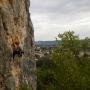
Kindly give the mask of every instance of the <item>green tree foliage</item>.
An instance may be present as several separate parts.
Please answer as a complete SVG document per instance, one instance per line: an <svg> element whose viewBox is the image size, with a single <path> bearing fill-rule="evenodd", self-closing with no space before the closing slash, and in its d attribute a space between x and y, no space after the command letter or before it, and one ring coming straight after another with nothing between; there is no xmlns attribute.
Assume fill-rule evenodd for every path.
<svg viewBox="0 0 90 90"><path fill-rule="evenodd" d="M55 90L53 89L55 84L56 84L56 78L54 70L56 67L56 63L55 65L54 61L51 60L50 56L47 56L43 57L39 60L37 62L37 90Z"/></svg>
<svg viewBox="0 0 90 90"><path fill-rule="evenodd" d="M83 40L82 41L82 50L85 54L87 49L87 48L89 45L89 38L87 37Z"/></svg>
<svg viewBox="0 0 90 90"><path fill-rule="evenodd" d="M38 83L37 83L38 85L37 90L89 90L90 88L90 58L88 56L84 57L79 57L79 53L82 51L83 52L87 50L88 46L88 39L86 38L85 40L81 41L77 35L75 35L73 31L66 32L62 34L59 34L58 37L59 37L61 42L62 42L62 44L58 45L53 52L53 54L42 58L38 61L37 62L37 69L38 67L37 71Z"/></svg>
<svg viewBox="0 0 90 90"><path fill-rule="evenodd" d="M54 52L53 59L54 59L57 66L57 68L55 68L56 79L58 84L56 86L57 88L53 90L86 90L90 89L90 71L89 73L90 69L90 62L88 58L83 58L80 62L80 59L75 58L72 53L69 52L65 53L59 53L58 55L57 51L55 54Z"/></svg>
<svg viewBox="0 0 90 90"><path fill-rule="evenodd" d="M56 76L58 81L57 90L77 90L75 89L80 90L88 90L90 88L89 83L90 85L90 75L89 77L90 73L89 74L90 66L90 62L88 57L84 58L85 57L79 57L80 52L82 52L86 51L86 50L88 47L88 38L85 38L82 42L79 38L73 31L68 31L70 32L66 32L62 34L59 34L58 36L61 40L62 44L54 50L54 52L52 56L54 58L52 58L57 66L56 71L55 69L55 74L58 76ZM84 50L84 51L81 50L85 49Z"/></svg>
<svg viewBox="0 0 90 90"><path fill-rule="evenodd" d="M69 51L67 50L71 51L76 57L79 53L80 49L80 40L78 36L76 35L75 34L73 31L70 31L66 32L62 33L64 34L60 34L57 36L61 39L62 45L61 43L61 48L64 50L66 50Z"/></svg>

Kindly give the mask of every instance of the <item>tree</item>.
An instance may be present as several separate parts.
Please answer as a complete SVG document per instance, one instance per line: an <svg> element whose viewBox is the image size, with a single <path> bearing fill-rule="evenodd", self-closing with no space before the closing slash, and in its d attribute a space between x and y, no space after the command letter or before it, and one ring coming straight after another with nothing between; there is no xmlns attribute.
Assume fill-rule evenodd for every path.
<svg viewBox="0 0 90 90"><path fill-rule="evenodd" d="M54 70L56 67L56 65L52 59L51 61L51 56L50 55L48 56L49 55L45 56L39 59L36 64L37 64L37 90L55 90L53 89L55 84L56 84L56 79L55 75Z"/></svg>
<svg viewBox="0 0 90 90"><path fill-rule="evenodd" d="M60 41L61 42L57 44L59 45L54 49L53 53L48 56L46 56L42 58L40 58L37 62L37 90L88 90L90 87L90 59L88 58L81 57L77 58L78 54L74 53L76 52L80 53L78 52L82 51L82 45L82 41L79 39L80 38L73 33L75 32L69 32L71 31L67 32L66 32L62 34L59 34ZM85 49L87 48L87 44L86 42L88 41L84 41L83 43L85 44ZM59 42L59 40L56 41Z"/></svg>
<svg viewBox="0 0 90 90"><path fill-rule="evenodd" d="M78 57L79 55L78 53L82 51L82 49L86 50L88 46L88 39L83 40L83 44L82 42L79 38L79 37L74 34L74 32L69 32L71 31L67 32L66 32L62 34L59 34L58 37L60 38L61 42L62 43L58 45L53 52L52 56L52 60L54 61L57 66L54 71L56 77L57 83L55 87L57 88L53 90L57 90L83 90L81 89L85 90L88 90L90 87L90 72L89 74L90 68L90 60L86 55L86 58L82 57Z"/></svg>
<svg viewBox="0 0 90 90"><path fill-rule="evenodd" d="M82 50L84 53L85 56L87 50L89 46L89 38L87 37L83 40L82 41L82 47L81 45Z"/></svg>
<svg viewBox="0 0 90 90"><path fill-rule="evenodd" d="M62 45L61 43L61 48L64 50L68 50L72 52L75 56L78 56L80 49L80 40L78 36L76 35L75 34L73 31L70 31L66 32L62 33L64 34L60 34L57 36L61 39Z"/></svg>

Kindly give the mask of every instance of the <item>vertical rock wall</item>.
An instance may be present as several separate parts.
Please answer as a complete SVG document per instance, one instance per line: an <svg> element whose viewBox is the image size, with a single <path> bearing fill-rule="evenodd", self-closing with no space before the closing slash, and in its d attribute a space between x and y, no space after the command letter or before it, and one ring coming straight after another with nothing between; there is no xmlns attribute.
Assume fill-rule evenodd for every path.
<svg viewBox="0 0 90 90"><path fill-rule="evenodd" d="M29 0L0 0L0 90L34 90L36 89L36 84L35 69L34 52L34 32L32 23L30 17L29 11L29 7L30 5ZM18 46L20 49L16 51L14 58L13 57L13 53ZM22 54L20 51L20 50L24 52Z"/></svg>

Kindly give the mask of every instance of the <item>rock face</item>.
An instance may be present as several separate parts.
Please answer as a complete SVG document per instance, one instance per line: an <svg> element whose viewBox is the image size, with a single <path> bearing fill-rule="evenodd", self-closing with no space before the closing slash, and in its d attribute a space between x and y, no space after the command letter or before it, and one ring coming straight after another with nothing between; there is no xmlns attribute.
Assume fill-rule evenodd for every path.
<svg viewBox="0 0 90 90"><path fill-rule="evenodd" d="M32 23L30 18L29 9L29 4L30 6L29 0L0 0L0 90L35 90L36 88L36 81L35 72L35 68L34 53L34 32Z"/></svg>

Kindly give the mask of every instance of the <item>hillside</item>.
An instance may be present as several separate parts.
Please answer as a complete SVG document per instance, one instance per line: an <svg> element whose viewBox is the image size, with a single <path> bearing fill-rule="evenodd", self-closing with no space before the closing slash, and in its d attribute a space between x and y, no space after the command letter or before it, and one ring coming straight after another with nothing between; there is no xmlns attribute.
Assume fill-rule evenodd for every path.
<svg viewBox="0 0 90 90"><path fill-rule="evenodd" d="M37 41L36 40L35 45L42 47L54 47L58 44L57 43L56 41Z"/></svg>

